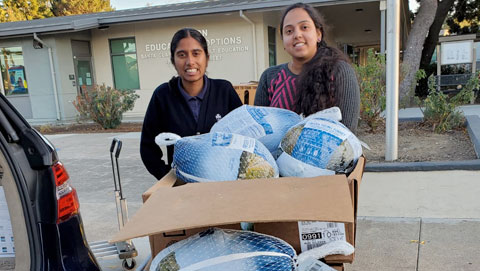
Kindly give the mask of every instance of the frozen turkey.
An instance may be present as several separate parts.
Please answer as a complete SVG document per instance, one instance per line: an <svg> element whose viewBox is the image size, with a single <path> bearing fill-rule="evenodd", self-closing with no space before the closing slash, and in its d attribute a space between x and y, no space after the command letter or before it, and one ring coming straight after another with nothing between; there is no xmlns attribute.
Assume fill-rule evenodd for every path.
<svg viewBox="0 0 480 271"><path fill-rule="evenodd" d="M250 137L257 139L265 145L272 154L276 152L283 137L289 128L301 121L301 117L296 113L286 109L267 107L244 105L232 111L221 119L211 128L211 132L223 132L234 133Z"/></svg>
<svg viewBox="0 0 480 271"><path fill-rule="evenodd" d="M268 178L278 177L278 170L275 160L268 150L260 141L249 137L231 133L214 132L201 135L182 138L176 142L174 147L173 166L178 177L186 182L232 181L239 179L245 179Z"/></svg>
<svg viewBox="0 0 480 271"><path fill-rule="evenodd" d="M150 266L150 271L179 271L183 270L208 271L223 271L227 270L244 271L290 271L335 270L316 260L334 254L351 255L354 251L354 247L344 241L335 241L307 251L297 256L296 252L290 244L278 238L249 231L225 230L212 228L173 244L159 252L154 258ZM319 263L314 266L308 264L313 260Z"/></svg>
<svg viewBox="0 0 480 271"><path fill-rule="evenodd" d="M276 160L279 170L281 176L311 177L325 175L332 175L336 173L349 173L354 167L358 159L362 154L362 148L359 140L349 129L339 122L328 118L316 117L309 117L298 124L289 129L281 142L280 148L282 152Z"/></svg>

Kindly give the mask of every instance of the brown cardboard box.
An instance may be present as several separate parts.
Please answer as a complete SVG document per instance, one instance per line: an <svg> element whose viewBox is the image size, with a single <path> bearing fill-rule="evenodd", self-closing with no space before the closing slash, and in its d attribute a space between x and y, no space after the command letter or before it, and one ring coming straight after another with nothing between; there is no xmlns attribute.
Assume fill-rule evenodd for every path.
<svg viewBox="0 0 480 271"><path fill-rule="evenodd" d="M257 87L259 85L255 84L244 84L240 85L235 85L234 88L239 96L243 104L246 104L253 105Z"/></svg>
<svg viewBox="0 0 480 271"><path fill-rule="evenodd" d="M255 231L261 233L277 237L287 242L294 247L298 254L302 253L300 246L299 231L298 222L273 222L271 223L263 223L255 225ZM355 246L357 208L358 196L358 188L362 178L365 163L365 159L362 157L354 170L347 178L349 188L353 205L354 217L354 223L345 223L346 241ZM353 263L354 258L354 254L348 256L336 255L327 256L325 260L328 264ZM327 176L318 178L329 178ZM334 210L329 210L327 211L331 212ZM324 210L322 208L318 210Z"/></svg>
<svg viewBox="0 0 480 271"><path fill-rule="evenodd" d="M365 161L362 156L355 169L348 177L344 175L326 176L307 178L284 177L276 179L241 180L229 182L195 183L183 184L177 180L173 170L143 194L144 204L123 228L109 241L114 242L145 236L150 236L152 255L156 254L171 243L184 239L204 229L212 226L239 229L239 222L255 222L255 231L266 233L276 236L290 243L300 253L298 227L298 221L324 221L345 223L345 228L348 242L355 246L355 234L358 188L362 178ZM353 255L348 256L334 255L326 258L328 264L341 264L353 261Z"/></svg>

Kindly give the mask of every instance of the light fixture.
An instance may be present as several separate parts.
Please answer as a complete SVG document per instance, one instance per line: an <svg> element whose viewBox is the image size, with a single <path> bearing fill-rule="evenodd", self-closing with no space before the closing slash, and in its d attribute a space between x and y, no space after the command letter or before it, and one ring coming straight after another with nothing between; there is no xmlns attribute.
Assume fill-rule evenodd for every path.
<svg viewBox="0 0 480 271"><path fill-rule="evenodd" d="M33 48L36 49L41 49L43 48L43 44L41 43L37 40L33 39Z"/></svg>

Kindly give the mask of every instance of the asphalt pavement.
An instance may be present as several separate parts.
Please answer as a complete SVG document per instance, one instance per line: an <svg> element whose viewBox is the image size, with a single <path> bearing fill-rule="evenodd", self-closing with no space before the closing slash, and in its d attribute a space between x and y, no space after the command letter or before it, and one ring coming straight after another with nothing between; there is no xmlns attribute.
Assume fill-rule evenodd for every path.
<svg viewBox="0 0 480 271"><path fill-rule="evenodd" d="M360 187L357 232L356 257L354 265L347 265L347 270L480 270L480 199L480 171L457 171L397 172L366 172ZM155 179L147 173L139 157L139 133L128 133L124 134L68 134L47 136L56 147L59 155L70 175L71 181L77 190L88 242L107 240L118 231L117 213L114 199L112 171L109 150L111 142L114 137L123 141L123 147L119 159L122 187L128 203L128 210L131 217L142 204L141 194L155 183ZM136 262L142 262L149 254L149 246L147 237L132 240L140 253ZM98 259L104 270L122 270L120 260L115 257Z"/></svg>
<svg viewBox="0 0 480 271"><path fill-rule="evenodd" d="M346 270L370 271L375 270L418 270L422 271L445 270L480 270L480 199L480 170L470 170L463 170L402 171L392 172L365 172L360 188L356 240L356 255L354 263L346 266ZM156 182L155 178L148 173L144 167L139 155L139 141L140 133L124 133L120 134L102 133L100 134L70 134L48 135L69 173L72 184L77 188L86 235L89 242L108 240L118 231L117 213L115 204L113 179L109 148L114 136L122 141L123 147L118 160L123 191L128 203L128 210L130 217L142 206L141 194ZM136 258L137 263L141 263L150 253L148 238L138 238L133 240L139 254ZM122 270L121 261L116 257L98 258L103 271L113 271ZM403 118L418 118L419 110L414 109L401 112ZM480 115L480 107L467 107L473 114Z"/></svg>

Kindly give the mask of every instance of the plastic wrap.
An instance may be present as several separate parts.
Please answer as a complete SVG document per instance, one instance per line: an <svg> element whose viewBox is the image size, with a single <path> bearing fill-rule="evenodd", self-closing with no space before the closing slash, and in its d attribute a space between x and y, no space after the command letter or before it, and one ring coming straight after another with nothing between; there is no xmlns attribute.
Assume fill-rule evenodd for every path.
<svg viewBox="0 0 480 271"><path fill-rule="evenodd" d="M281 142L280 148L282 152L276 160L281 176L311 177L325 175L332 175L336 173L348 173L353 169L358 159L362 154L362 148L359 140L349 129L339 122L331 119L319 117L308 117L305 120L294 126L287 132Z"/></svg>
<svg viewBox="0 0 480 271"><path fill-rule="evenodd" d="M175 243L159 252L154 258L150 266L150 271L223 271L227 270L244 271L298 271L333 270L317 260L333 254L351 255L354 251L354 247L344 241L335 241L302 253L297 257L296 252L290 244L278 238L250 231L227 230L212 228Z"/></svg>
<svg viewBox="0 0 480 271"><path fill-rule="evenodd" d="M276 152L283 137L289 128L301 121L301 117L297 114L289 110L279 108L244 105L234 110L225 116L220 120L211 128L211 132L223 132L234 133L258 139L258 140L264 144L271 153L275 153Z"/></svg>
<svg viewBox="0 0 480 271"><path fill-rule="evenodd" d="M185 137L177 141L174 152L173 161L173 165L179 178L187 182L233 181L239 179L249 179L278 177L278 169L273 157L265 146L256 139L236 134L215 132L196 136Z"/></svg>
<svg viewBox="0 0 480 271"><path fill-rule="evenodd" d="M244 271L292 271L296 269L295 264L296 252L289 244L277 238L253 232L246 231L224 230L213 228L174 244L161 251L153 260L151 266L150 271L175 271L180 270L185 271L189 270L206 271L223 271L227 270Z"/></svg>

